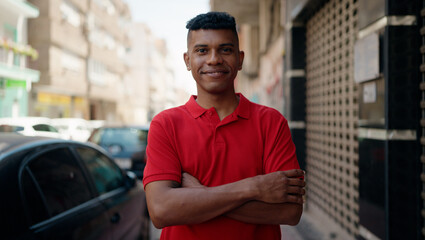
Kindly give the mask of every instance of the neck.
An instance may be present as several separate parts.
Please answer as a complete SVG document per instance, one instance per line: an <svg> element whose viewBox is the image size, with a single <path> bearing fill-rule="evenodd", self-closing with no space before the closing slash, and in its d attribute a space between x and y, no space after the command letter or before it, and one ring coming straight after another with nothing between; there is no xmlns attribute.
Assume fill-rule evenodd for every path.
<svg viewBox="0 0 425 240"><path fill-rule="evenodd" d="M198 95L196 100L199 105L204 108L207 109L214 107L216 111L219 116L220 120L222 120L229 115L234 112L234 111L237 107L239 103L239 96L238 96L233 92L232 94L224 95L209 95L205 96L201 95Z"/></svg>

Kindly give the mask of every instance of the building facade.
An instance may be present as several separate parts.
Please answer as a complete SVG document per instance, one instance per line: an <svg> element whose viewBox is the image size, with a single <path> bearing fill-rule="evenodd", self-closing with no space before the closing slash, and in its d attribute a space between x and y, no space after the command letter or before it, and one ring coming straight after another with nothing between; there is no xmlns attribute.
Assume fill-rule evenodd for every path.
<svg viewBox="0 0 425 240"><path fill-rule="evenodd" d="M40 16L30 21L29 36L29 41L39 52L39 58L32 66L41 72L40 81L34 85L31 97L30 115L52 117L74 117L92 120L103 120L114 123L128 123L147 124L155 114L164 109L175 105L174 94L175 88L173 71L169 62L167 49L164 41L153 36L148 28L142 24L133 23L130 11L126 3L122 0L31 0L40 10Z"/></svg>
<svg viewBox="0 0 425 240"><path fill-rule="evenodd" d="M128 35L131 16L128 7L123 1L115 0L85 0L81 1L67 0L57 1L49 0L45 1L34 0L30 1L40 9L40 17L29 21L29 41L39 52L39 59L33 63L33 67L41 71L40 82L34 85L31 102L32 103L30 115L52 117L75 117L89 119L100 119L115 122L121 121L123 117L118 114L117 107L125 96L124 87L124 80L129 68L129 62L126 57L127 51L130 47L130 40Z"/></svg>
<svg viewBox="0 0 425 240"><path fill-rule="evenodd" d="M132 119L136 122L145 124L149 123L156 114L165 109L176 106L177 97L176 96L177 90L174 79L174 73L172 69L172 65L169 59L168 50L165 41L153 35L150 29L143 23L132 23L131 28L131 50L129 51L130 71L125 85L130 97L125 101L128 109L126 119ZM123 105L120 109L126 109Z"/></svg>
<svg viewBox="0 0 425 240"><path fill-rule="evenodd" d="M31 61L38 59L38 52L32 46L28 45L28 28L27 19L39 17L39 10L35 6L25 1L4 0L0 2L0 9L2 9L2 13L0 16L0 117L13 117L26 116L28 113L28 101L33 83L39 82L40 72L29 67Z"/></svg>
<svg viewBox="0 0 425 240"><path fill-rule="evenodd" d="M423 183L425 179L423 171L424 121L424 74L423 59L424 13L422 2L416 1L374 0L287 0L229 1L211 0L211 10L228 11L237 18L241 39L241 46L248 57L243 71L239 74L236 84L251 100L277 108L285 115L289 122L301 167L306 169L307 190L305 210L331 232L336 239L424 239L423 216Z"/></svg>
<svg viewBox="0 0 425 240"><path fill-rule="evenodd" d="M40 16L29 22L29 41L39 52L39 59L32 64L32 67L39 70L41 74L39 82L33 86L30 102L31 102L29 115L49 117L81 117L88 118L87 96L86 62L88 46L84 32L84 17L88 9L87 1L37 1L30 1L40 9Z"/></svg>

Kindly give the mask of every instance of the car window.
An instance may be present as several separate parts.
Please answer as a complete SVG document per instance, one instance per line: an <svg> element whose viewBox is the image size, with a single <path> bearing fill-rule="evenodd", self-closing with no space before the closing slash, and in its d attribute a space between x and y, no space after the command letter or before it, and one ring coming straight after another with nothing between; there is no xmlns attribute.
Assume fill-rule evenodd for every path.
<svg viewBox="0 0 425 240"><path fill-rule="evenodd" d="M133 128L110 128L108 129L104 129L103 135L102 137L101 144L107 146L113 144L118 144L128 149L132 149L139 148L142 146L146 146L147 142L147 131L143 131L139 129Z"/></svg>
<svg viewBox="0 0 425 240"><path fill-rule="evenodd" d="M49 218L49 213L48 209L47 204L43 198L42 194L38 191L38 186L34 180L29 169L26 169L23 173L21 179L22 188L24 192L26 199L26 211L30 217L31 224L37 223Z"/></svg>
<svg viewBox="0 0 425 240"><path fill-rule="evenodd" d="M91 196L87 181L84 176L83 172L74 156L68 148L61 148L57 149L54 149L42 154L29 162L28 168L35 181L39 187L44 197L50 216L56 215L85 202L91 199ZM24 184L24 190L27 200L30 200L33 193L32 184Z"/></svg>
<svg viewBox="0 0 425 240"><path fill-rule="evenodd" d="M33 129L37 131L56 132L58 132L58 130L52 126L47 124L37 124L33 126Z"/></svg>
<svg viewBox="0 0 425 240"><path fill-rule="evenodd" d="M94 143L99 144L100 142L100 138L103 131L104 130L99 129L95 129L93 132L92 136L90 137L90 141Z"/></svg>
<svg viewBox="0 0 425 240"><path fill-rule="evenodd" d="M77 150L87 167L92 176L95 183L96 188L99 192L101 194L111 191L120 187L124 185L124 178L120 169L107 157L103 154L96 150L89 148L82 148L78 147Z"/></svg>
<svg viewBox="0 0 425 240"><path fill-rule="evenodd" d="M3 124L5 125L0 125L0 132L12 132L23 131L24 129L25 128L21 126L7 125Z"/></svg>

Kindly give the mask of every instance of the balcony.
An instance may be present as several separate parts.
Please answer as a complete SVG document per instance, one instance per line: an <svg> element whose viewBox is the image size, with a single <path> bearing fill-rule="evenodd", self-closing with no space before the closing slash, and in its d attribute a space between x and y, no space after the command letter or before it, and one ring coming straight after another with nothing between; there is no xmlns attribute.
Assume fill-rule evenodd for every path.
<svg viewBox="0 0 425 240"><path fill-rule="evenodd" d="M0 63L2 63L9 66L17 66L23 68L27 67L26 66L26 61L29 56L31 60L35 60L38 58L38 54L37 50L36 50L29 45L22 44L11 41L3 38L4 39L0 39Z"/></svg>
<svg viewBox="0 0 425 240"><path fill-rule="evenodd" d="M13 42L4 38L0 38L0 77L4 77L21 80L26 80L32 82L38 82L40 74L39 71L33 70L27 68L27 59L36 60L38 57L38 52L33 48L29 45Z"/></svg>

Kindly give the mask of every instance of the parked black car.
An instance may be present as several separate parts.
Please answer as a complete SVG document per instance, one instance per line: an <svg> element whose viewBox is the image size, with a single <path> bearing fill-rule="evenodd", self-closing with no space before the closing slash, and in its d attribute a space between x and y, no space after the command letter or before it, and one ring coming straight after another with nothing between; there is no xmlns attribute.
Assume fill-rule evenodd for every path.
<svg viewBox="0 0 425 240"><path fill-rule="evenodd" d="M104 148L113 158L116 163L123 169L129 169L135 173L140 178L142 178L146 161L145 156L145 152L147 144L148 126L142 125L116 125L112 126L104 126L94 130L88 140Z"/></svg>
<svg viewBox="0 0 425 240"><path fill-rule="evenodd" d="M117 166L104 150L93 144L42 137L29 137L14 133L0 133L0 229L1 239L103 239L144 239L147 235L148 230L146 218L146 208L144 191L141 183L132 172L125 172Z"/></svg>

